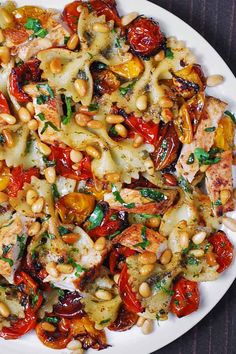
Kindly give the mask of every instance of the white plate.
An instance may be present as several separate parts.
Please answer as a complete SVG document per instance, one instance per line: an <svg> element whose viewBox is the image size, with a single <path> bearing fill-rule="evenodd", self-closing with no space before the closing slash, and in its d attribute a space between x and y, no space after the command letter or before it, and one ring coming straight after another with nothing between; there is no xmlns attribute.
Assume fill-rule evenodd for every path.
<svg viewBox="0 0 236 354"><path fill-rule="evenodd" d="M137 327L129 331L122 333L108 332L108 343L113 346L104 351L105 354L128 354L135 350L135 354L146 354L161 348L184 334L199 322L218 302L226 292L234 280L236 275L236 262L234 261L230 268L216 281L205 283L200 285L201 297L201 302L199 310L189 316L179 319L170 316L169 320L161 323L157 326L152 334L146 336L142 335ZM206 40L201 37L198 33L183 21L167 11L156 5L143 0L128 1L126 0L117 0L121 14L135 11L158 20L163 31L169 36L175 36L185 41L187 46L192 48L198 59L198 63L202 64L206 75L217 74L222 74L225 78L225 82L218 87L208 90L208 93L228 102L230 110L236 112L235 91L236 93L236 79L226 64L222 59ZM68 353L68 350L52 350L42 345L34 334L29 334L22 339L13 341L0 340L0 354L23 354L39 354ZM36 5L62 9L64 5L73 0L16 0L18 5ZM227 231L228 236L236 247L236 233ZM236 182L236 172L234 180ZM236 212L232 213L236 217Z"/></svg>

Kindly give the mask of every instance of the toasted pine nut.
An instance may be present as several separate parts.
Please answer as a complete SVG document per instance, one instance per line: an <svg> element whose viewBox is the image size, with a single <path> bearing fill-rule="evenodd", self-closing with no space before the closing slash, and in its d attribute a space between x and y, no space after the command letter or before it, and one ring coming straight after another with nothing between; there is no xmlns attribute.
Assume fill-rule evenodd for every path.
<svg viewBox="0 0 236 354"><path fill-rule="evenodd" d="M117 284L118 284L120 276L120 274L115 274L113 278L114 282Z"/></svg>
<svg viewBox="0 0 236 354"><path fill-rule="evenodd" d="M44 205L44 199L43 197L40 197L32 204L31 208L34 214L35 212L36 214L42 212Z"/></svg>
<svg viewBox="0 0 236 354"><path fill-rule="evenodd" d="M44 330L48 332L55 332L56 329L55 326L54 326L50 323L46 322L42 322L41 326L43 329Z"/></svg>
<svg viewBox="0 0 236 354"><path fill-rule="evenodd" d="M78 125L82 127L86 127L89 121L91 121L92 117L91 119L91 116L85 115L87 114L79 113L75 115L75 120L77 124Z"/></svg>
<svg viewBox="0 0 236 354"><path fill-rule="evenodd" d="M154 228L154 229L159 227L159 226L161 222L161 218L157 217L153 217L151 218L146 220L145 224L147 227Z"/></svg>
<svg viewBox="0 0 236 354"><path fill-rule="evenodd" d="M103 126L102 122L101 122L97 120L91 120L87 123L87 127L91 128L92 129L99 129L103 127Z"/></svg>
<svg viewBox="0 0 236 354"><path fill-rule="evenodd" d="M142 327L146 319L143 317L139 317L136 323L136 324L138 327Z"/></svg>
<svg viewBox="0 0 236 354"><path fill-rule="evenodd" d="M5 39L2 29L0 29L0 43L4 42Z"/></svg>
<svg viewBox="0 0 236 354"><path fill-rule="evenodd" d="M112 299L112 294L108 291L106 290L100 289L96 291L95 294L96 297L101 300L108 301Z"/></svg>
<svg viewBox="0 0 236 354"><path fill-rule="evenodd" d="M49 275L55 278L57 278L59 275L59 273L56 267L56 263L54 262L49 262L46 266L46 270Z"/></svg>
<svg viewBox="0 0 236 354"><path fill-rule="evenodd" d="M89 116L92 116L96 114L97 112L97 110L96 109L92 111L91 110L90 111L88 107L84 106L80 106L79 108L79 112L85 114Z"/></svg>
<svg viewBox="0 0 236 354"><path fill-rule="evenodd" d="M45 177L48 183L52 184L55 183L56 179L56 172L55 167L49 167L44 170Z"/></svg>
<svg viewBox="0 0 236 354"><path fill-rule="evenodd" d="M147 174L151 175L152 176L154 175L155 171L155 169L153 161L150 159L151 160L146 160L144 161L144 165L146 169Z"/></svg>
<svg viewBox="0 0 236 354"><path fill-rule="evenodd" d="M13 18L11 14L5 9L4 8L0 8L0 17L3 23L2 29L3 27L4 29L8 27L9 27L9 25L13 23Z"/></svg>
<svg viewBox="0 0 236 354"><path fill-rule="evenodd" d="M50 147L45 144L41 142L39 142L38 145L38 147L40 151L43 155L48 156L51 154L51 150Z"/></svg>
<svg viewBox="0 0 236 354"><path fill-rule="evenodd" d="M229 190L223 189L225 190L221 190L220 193L220 198L222 205L225 205L229 200L231 196L231 192Z"/></svg>
<svg viewBox="0 0 236 354"><path fill-rule="evenodd" d="M30 112L31 116L34 116L35 112L34 106L32 102L28 102L26 105L27 110Z"/></svg>
<svg viewBox="0 0 236 354"><path fill-rule="evenodd" d="M8 64L10 60L10 51L8 47L4 46L0 46L0 61L4 64Z"/></svg>
<svg viewBox="0 0 236 354"><path fill-rule="evenodd" d="M207 172L206 171L209 167L209 165L201 165L200 167L200 171L203 173Z"/></svg>
<svg viewBox="0 0 236 354"><path fill-rule="evenodd" d="M74 269L72 265L70 264L58 264L57 263L56 268L60 273L67 274L69 274L73 273Z"/></svg>
<svg viewBox="0 0 236 354"><path fill-rule="evenodd" d="M121 124L119 124L119 123L115 125L115 129L118 134L123 138L126 138L128 134L128 132L125 126Z"/></svg>
<svg viewBox="0 0 236 354"><path fill-rule="evenodd" d="M107 24L103 23L96 23L93 25L93 29L95 32L102 33L108 33L110 30L109 26Z"/></svg>
<svg viewBox="0 0 236 354"><path fill-rule="evenodd" d="M161 108L172 108L173 106L173 101L167 97L166 96L162 96L159 100L159 104Z"/></svg>
<svg viewBox="0 0 236 354"><path fill-rule="evenodd" d="M110 114L106 116L106 121L110 124L116 124L121 123L125 120L123 116L120 115Z"/></svg>
<svg viewBox="0 0 236 354"><path fill-rule="evenodd" d="M198 245L202 243L205 239L207 234L205 233L207 232L202 231L200 232L199 232L192 237L192 240L194 244Z"/></svg>
<svg viewBox="0 0 236 354"><path fill-rule="evenodd" d="M9 199L8 195L6 193L2 192L0 192L0 204L8 201Z"/></svg>
<svg viewBox="0 0 236 354"><path fill-rule="evenodd" d="M217 265L217 263L215 255L213 252L207 252L206 255L206 261L209 266L213 266Z"/></svg>
<svg viewBox="0 0 236 354"><path fill-rule="evenodd" d="M164 50L162 50L154 56L154 60L158 62L162 61L165 57L165 53Z"/></svg>
<svg viewBox="0 0 236 354"><path fill-rule="evenodd" d="M137 134L136 133L133 143L133 147L136 148L140 147L144 142L144 141L143 137Z"/></svg>
<svg viewBox="0 0 236 354"><path fill-rule="evenodd" d="M77 34L75 32L70 38L67 43L67 48L70 50L75 50L78 46L79 42L79 38Z"/></svg>
<svg viewBox="0 0 236 354"><path fill-rule="evenodd" d="M160 258L160 263L164 265L168 264L169 263L170 263L172 256L172 251L170 249L166 249L162 254Z"/></svg>
<svg viewBox="0 0 236 354"><path fill-rule="evenodd" d="M23 107L21 107L18 112L19 118L23 123L28 123L31 119L31 115L27 108Z"/></svg>
<svg viewBox="0 0 236 354"><path fill-rule="evenodd" d="M86 153L92 157L95 158L99 159L101 158L101 154L100 153L95 147L91 146L87 146L86 149Z"/></svg>
<svg viewBox="0 0 236 354"><path fill-rule="evenodd" d="M180 236L180 244L182 248L183 249L184 249L188 248L189 244L189 236L187 232L183 231L182 232Z"/></svg>
<svg viewBox="0 0 236 354"><path fill-rule="evenodd" d="M78 340L72 340L72 341L68 343L66 348L69 350L73 350L73 351L77 349L81 349L82 347L82 345L80 341Z"/></svg>
<svg viewBox="0 0 236 354"><path fill-rule="evenodd" d="M120 180L120 174L118 173L108 173L110 174L106 174L106 179L107 181L115 183L115 182L119 182Z"/></svg>
<svg viewBox="0 0 236 354"><path fill-rule="evenodd" d="M0 302L0 312L1 316L4 316L2 317L7 318L10 314L10 310L8 306L6 305L8 304L6 304L1 301Z"/></svg>
<svg viewBox="0 0 236 354"><path fill-rule="evenodd" d="M162 117L166 123L172 121L173 117L173 115L172 111L168 108L163 108L161 114Z"/></svg>
<svg viewBox="0 0 236 354"><path fill-rule="evenodd" d="M70 158L72 162L76 163L80 162L83 158L83 156L81 152L79 152L81 151L71 150L70 154Z"/></svg>
<svg viewBox="0 0 236 354"><path fill-rule="evenodd" d="M141 328L142 333L145 335L149 334L153 332L153 321L148 319L146 319L142 327Z"/></svg>
<svg viewBox="0 0 236 354"><path fill-rule="evenodd" d="M35 190L31 189L29 189L26 194L26 200L27 204L31 206L38 198L38 194Z"/></svg>
<svg viewBox="0 0 236 354"><path fill-rule="evenodd" d="M73 233L68 233L70 234L63 235L62 238L64 242L69 244L73 244L78 241L79 237L79 234Z"/></svg>
<svg viewBox="0 0 236 354"><path fill-rule="evenodd" d="M121 22L122 26L126 26L132 22L138 15L138 13L136 12L132 12L130 13L129 13L126 15L122 17Z"/></svg>
<svg viewBox="0 0 236 354"><path fill-rule="evenodd" d="M147 265L143 265L140 269L140 273L142 276L146 276L150 274L154 269L154 264L145 264Z"/></svg>
<svg viewBox="0 0 236 354"><path fill-rule="evenodd" d="M59 57L57 58L52 59L52 61L50 63L50 69L53 74L57 74L61 72L62 70L62 63L60 58Z"/></svg>
<svg viewBox="0 0 236 354"><path fill-rule="evenodd" d="M208 87L214 87L219 85L224 81L224 77L221 75L212 75L208 77L206 81L206 83Z"/></svg>
<svg viewBox="0 0 236 354"><path fill-rule="evenodd" d="M143 265L148 264L152 264L156 263L157 259L156 254L152 252L146 251L144 251L144 252L140 254L138 259L140 263L145 264Z"/></svg>
<svg viewBox="0 0 236 354"><path fill-rule="evenodd" d="M1 119L6 123L10 125L14 125L16 123L16 119L15 117L11 115L6 113L2 113L1 115L0 113L0 119Z"/></svg>
<svg viewBox="0 0 236 354"><path fill-rule="evenodd" d="M83 79L76 79L74 83L74 86L77 92L80 97L84 97L86 95L87 91L87 81Z"/></svg>
<svg viewBox="0 0 236 354"><path fill-rule="evenodd" d="M231 230L231 231L236 232L236 220L230 217L223 217L222 221L225 227L226 227Z"/></svg>
<svg viewBox="0 0 236 354"><path fill-rule="evenodd" d="M139 293L142 297L146 298L150 296L151 296L151 289L148 284L149 283L143 282L139 287Z"/></svg>
<svg viewBox="0 0 236 354"><path fill-rule="evenodd" d="M136 101L136 107L141 111L145 111L147 109L148 101L147 97L144 93L144 95L141 95Z"/></svg>
<svg viewBox="0 0 236 354"><path fill-rule="evenodd" d="M38 234L40 232L41 226L39 222L33 222L28 230L28 235L30 236L34 236Z"/></svg>
<svg viewBox="0 0 236 354"><path fill-rule="evenodd" d="M11 133L8 129L4 129L2 132L5 139L6 143L9 148L13 146L14 144L13 138Z"/></svg>
<svg viewBox="0 0 236 354"><path fill-rule="evenodd" d="M37 120L33 119L31 119L28 123L28 128L31 130L36 131L38 128L38 124Z"/></svg>
<svg viewBox="0 0 236 354"><path fill-rule="evenodd" d="M94 248L98 251L102 251L106 246L106 239L104 237L100 237L95 241L94 246Z"/></svg>
<svg viewBox="0 0 236 354"><path fill-rule="evenodd" d="M197 258L200 258L204 256L204 251L200 249L192 249L194 250L190 250L189 254L192 255Z"/></svg>

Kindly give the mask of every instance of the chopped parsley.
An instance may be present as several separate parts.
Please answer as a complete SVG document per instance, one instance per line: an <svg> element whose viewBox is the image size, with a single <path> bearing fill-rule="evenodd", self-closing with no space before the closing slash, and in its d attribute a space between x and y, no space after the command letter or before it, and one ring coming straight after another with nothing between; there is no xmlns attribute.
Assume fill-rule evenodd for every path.
<svg viewBox="0 0 236 354"><path fill-rule="evenodd" d="M195 160L194 153L191 153L188 158L187 163L188 165L193 164Z"/></svg>
<svg viewBox="0 0 236 354"><path fill-rule="evenodd" d="M0 144L3 144L1 145L5 144L6 141L4 135L0 133Z"/></svg>
<svg viewBox="0 0 236 354"><path fill-rule="evenodd" d="M143 226L141 230L141 232L142 242L135 244L134 247L141 247L144 251L146 248L146 247L150 245L150 243L146 236L146 228L147 230L146 226Z"/></svg>
<svg viewBox="0 0 236 354"><path fill-rule="evenodd" d="M216 127L212 126L214 127L209 127L204 129L205 132L214 132L216 129Z"/></svg>
<svg viewBox="0 0 236 354"><path fill-rule="evenodd" d="M115 40L115 48L121 48L122 47L120 41L119 37L118 39L117 37Z"/></svg>
<svg viewBox="0 0 236 354"><path fill-rule="evenodd" d="M37 84L36 86L38 90L43 89L47 91L50 97L50 98L54 98L54 96L55 98L54 93L52 89L49 85L50 84Z"/></svg>
<svg viewBox="0 0 236 354"><path fill-rule="evenodd" d="M214 201L214 205L216 206L218 206L222 205L222 203L220 199L218 199L218 201L217 199L215 203Z"/></svg>
<svg viewBox="0 0 236 354"><path fill-rule="evenodd" d="M137 215L139 215L139 216L145 219L155 218L159 218L162 216L159 214L149 214L141 213Z"/></svg>
<svg viewBox="0 0 236 354"><path fill-rule="evenodd" d="M48 128L49 127L50 127L56 131L60 131L59 130L52 122L48 121L46 122L45 122L44 126L41 131L40 133L43 134Z"/></svg>
<svg viewBox="0 0 236 354"><path fill-rule="evenodd" d="M12 267L14 263L12 259L7 258L3 257L0 257L0 261L1 260L9 264L10 266L11 267Z"/></svg>
<svg viewBox="0 0 236 354"><path fill-rule="evenodd" d="M211 243L207 243L204 248L204 253L207 253L210 247L211 247Z"/></svg>
<svg viewBox="0 0 236 354"><path fill-rule="evenodd" d="M113 240L116 236L120 234L121 232L122 231L118 230L117 231L110 235L108 237L109 240Z"/></svg>
<svg viewBox="0 0 236 354"><path fill-rule="evenodd" d="M42 233L41 236L52 240L55 239L55 235L52 234L47 231L46 231Z"/></svg>
<svg viewBox="0 0 236 354"><path fill-rule="evenodd" d="M91 103L88 107L88 111L93 112L93 111L97 111L99 108L99 107L98 103Z"/></svg>
<svg viewBox="0 0 236 354"><path fill-rule="evenodd" d="M225 115L229 116L232 120L235 125L236 123L236 118L235 114L234 114L231 112L227 110L228 111L223 112L225 113Z"/></svg>
<svg viewBox="0 0 236 354"><path fill-rule="evenodd" d="M214 148L212 151L212 149L208 152L206 151L202 148L196 148L194 152L194 155L195 157L198 161L200 165L211 165L216 164L221 161L221 158L215 155L217 152L216 153Z"/></svg>
<svg viewBox="0 0 236 354"><path fill-rule="evenodd" d="M140 192L141 196L152 199L158 202L160 202L167 199L167 197L161 192L157 190L150 188L143 188L145 189L141 189Z"/></svg>
<svg viewBox="0 0 236 354"><path fill-rule="evenodd" d="M51 218L51 215L50 214L46 214L45 217L41 218L39 218L40 222L43 223L47 221Z"/></svg>
<svg viewBox="0 0 236 354"><path fill-rule="evenodd" d="M121 204L126 208L130 209L135 207L135 203L127 203L129 204L125 203L125 202L121 196L117 188L113 183L112 186L112 192L115 198L115 201L119 202Z"/></svg>
<svg viewBox="0 0 236 354"><path fill-rule="evenodd" d="M182 176L180 176L178 180L179 186L187 193L192 193L192 188L188 181Z"/></svg>
<svg viewBox="0 0 236 354"><path fill-rule="evenodd" d="M53 183L51 187L52 193L54 200L60 198L60 194L58 190L57 186L54 182L54 185Z"/></svg>
<svg viewBox="0 0 236 354"><path fill-rule="evenodd" d="M70 230L67 228L63 226L59 226L58 229L60 236L62 236L70 233Z"/></svg>
<svg viewBox="0 0 236 354"><path fill-rule="evenodd" d="M82 267L82 266L75 262L73 258L69 256L68 259L68 263L70 264L76 269L75 276L80 276L80 272L81 273L86 270L86 269Z"/></svg>
<svg viewBox="0 0 236 354"><path fill-rule="evenodd" d="M166 47L165 54L166 58L170 59L174 59L174 54L172 50L170 50L172 49L168 47L167 49Z"/></svg>
<svg viewBox="0 0 236 354"><path fill-rule="evenodd" d="M29 153L31 149L32 143L33 140L30 138L28 138L26 142L25 154L28 154Z"/></svg>
<svg viewBox="0 0 236 354"><path fill-rule="evenodd" d="M64 39L64 43L66 46L70 38L70 36L65 36Z"/></svg>
<svg viewBox="0 0 236 354"><path fill-rule="evenodd" d="M54 324L57 324L59 321L60 320L56 317L44 317L43 321Z"/></svg>
<svg viewBox="0 0 236 354"><path fill-rule="evenodd" d="M162 161L165 160L168 150L168 141L165 139L164 138L161 144L161 149L162 147L163 151L160 156L160 160Z"/></svg>
<svg viewBox="0 0 236 354"><path fill-rule="evenodd" d="M91 230L95 228L100 225L104 217L104 213L103 209L101 205L97 204L94 210L88 219L89 224L88 229L89 230Z"/></svg>
<svg viewBox="0 0 236 354"><path fill-rule="evenodd" d="M100 325L105 324L111 321L111 318L109 318L104 320L103 320L99 323Z"/></svg>
<svg viewBox="0 0 236 354"><path fill-rule="evenodd" d="M22 259L22 257L24 253L26 240L26 236L24 235L21 236L17 235L17 241L19 245L20 250L18 255L17 259L18 261L21 257Z"/></svg>
<svg viewBox="0 0 236 354"><path fill-rule="evenodd" d="M66 113L66 115L62 117L62 123L65 125L67 125L70 121L72 117L73 112L72 111L72 102L71 97L69 97L65 96Z"/></svg>
<svg viewBox="0 0 236 354"><path fill-rule="evenodd" d="M43 29L41 25L39 20L38 19L30 18L31 17L27 18L27 21L24 27L29 30L31 30L35 33L30 36L30 39L32 39L36 37L44 38L48 33L49 32L45 29Z"/></svg>
<svg viewBox="0 0 236 354"><path fill-rule="evenodd" d="M39 299L39 298L38 294L32 294L31 297L31 304L33 308L34 308L37 303Z"/></svg>
<svg viewBox="0 0 236 354"><path fill-rule="evenodd" d="M52 167L56 166L56 161L54 160L49 160L46 155L42 155L44 156L42 157L44 164L45 162L46 167Z"/></svg>
<svg viewBox="0 0 236 354"><path fill-rule="evenodd" d="M45 121L45 115L43 113L39 113L38 115L37 113L37 117L42 121Z"/></svg>
<svg viewBox="0 0 236 354"><path fill-rule="evenodd" d="M201 262L196 258L197 257L192 256L188 257L187 262L188 265L197 265Z"/></svg>
<svg viewBox="0 0 236 354"><path fill-rule="evenodd" d="M133 89L136 82L136 81L133 82L124 87L121 87L120 86L119 91L122 96L124 96L128 93L130 93Z"/></svg>
<svg viewBox="0 0 236 354"><path fill-rule="evenodd" d="M155 285L154 284L155 290L159 290L162 291L171 296L174 294L174 291L169 289L166 287L165 288L166 280L164 279L160 280L162 281L158 281Z"/></svg>
<svg viewBox="0 0 236 354"><path fill-rule="evenodd" d="M178 300L174 300L174 303L178 308L179 306L180 305Z"/></svg>

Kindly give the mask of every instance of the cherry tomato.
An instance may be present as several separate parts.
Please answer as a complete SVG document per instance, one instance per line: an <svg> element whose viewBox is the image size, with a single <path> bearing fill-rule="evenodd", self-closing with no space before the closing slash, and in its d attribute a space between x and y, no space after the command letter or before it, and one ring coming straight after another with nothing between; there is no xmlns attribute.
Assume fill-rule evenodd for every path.
<svg viewBox="0 0 236 354"><path fill-rule="evenodd" d="M130 115L126 120L126 124L130 127L135 130L135 132L142 136L144 138L145 142L147 142L154 145L157 143L158 139L158 134L159 128L158 124L157 124L152 121L146 122L141 118L133 116L135 115Z"/></svg>
<svg viewBox="0 0 236 354"><path fill-rule="evenodd" d="M114 322L110 325L108 327L109 330L114 331L126 331L133 327L133 325L137 322L138 316L136 313L129 311L125 305L123 304L122 304L119 310L118 316Z"/></svg>
<svg viewBox="0 0 236 354"><path fill-rule="evenodd" d="M127 247L123 246L119 247L118 247L111 251L109 258L109 267L112 274L115 274L120 273L125 264L124 261L125 263L126 258L135 254L136 254L136 252Z"/></svg>
<svg viewBox="0 0 236 354"><path fill-rule="evenodd" d="M198 309L200 301L200 295L197 283L183 278L180 278L174 285L174 294L172 297L170 305L170 311L175 314L178 316L176 317L182 317L190 314Z"/></svg>
<svg viewBox="0 0 236 354"><path fill-rule="evenodd" d="M222 272L228 268L232 262L233 259L234 247L228 238L226 234L222 231L217 231L208 238L208 241L212 244L213 248L213 251L216 255L216 260L219 265L219 267L216 271L220 273Z"/></svg>
<svg viewBox="0 0 236 354"><path fill-rule="evenodd" d="M117 90L120 85L120 81L118 80L116 76L111 70L105 69L106 70L93 71L92 74L94 82L94 89L96 94L101 95L106 94L104 93L110 94L115 91Z"/></svg>
<svg viewBox="0 0 236 354"><path fill-rule="evenodd" d="M66 318L72 318L76 316L83 316L84 314L84 310L83 312L81 301L80 303L81 297L77 291L73 292L66 292L63 297L60 297L59 300L58 304L54 305L53 310L55 314L61 317Z"/></svg>
<svg viewBox="0 0 236 354"><path fill-rule="evenodd" d="M116 1L112 0L91 0L90 3L91 7L97 14L97 16L105 15L106 19L106 21L110 21L113 20L116 24L116 25L120 26L121 22L119 15L116 8Z"/></svg>
<svg viewBox="0 0 236 354"><path fill-rule="evenodd" d="M78 21L80 16L80 12L78 10L78 6L84 5L85 4L81 1L74 1L74 2L67 4L64 9L62 17L65 22L67 22L68 25L73 32L75 32L77 31Z"/></svg>
<svg viewBox="0 0 236 354"><path fill-rule="evenodd" d="M66 348L67 344L72 340L72 336L70 330L66 332L61 330L58 325L55 331L53 332L49 332L44 330L42 326L43 322L41 322L36 326L35 330L38 337L41 342L46 346L53 349L62 349Z"/></svg>
<svg viewBox="0 0 236 354"><path fill-rule="evenodd" d="M18 192L19 191L23 189L24 183L30 183L33 176L38 177L39 177L39 169L35 167L29 169L24 171L21 165L17 167L12 167L11 172L10 182L7 188L8 195L11 197L16 197Z"/></svg>
<svg viewBox="0 0 236 354"><path fill-rule="evenodd" d="M3 113L11 114L10 113L10 111L9 106L5 97L1 91L0 92L0 114Z"/></svg>
<svg viewBox="0 0 236 354"><path fill-rule="evenodd" d="M132 21L127 30L127 39L130 44L132 51L136 54L142 57L149 57L154 55L164 47L165 42L165 38L161 31L158 23L152 19L140 16L133 21Z"/></svg>
<svg viewBox="0 0 236 354"><path fill-rule="evenodd" d="M131 286L128 281L129 280L128 269L126 264L125 264L120 275L119 280L118 286L119 288L119 292L122 300L126 306L129 311L136 313L143 312L144 310L140 302L137 298L135 293L133 291Z"/></svg>
<svg viewBox="0 0 236 354"><path fill-rule="evenodd" d="M22 103L26 103L31 101L31 97L25 92L24 91L22 87L27 83L25 82L36 82L40 81L41 75L41 70L39 69L40 63L41 62L37 59L32 59L27 62L23 64L18 67L14 67L11 72L9 77L10 91L11 95L15 97L18 102Z"/></svg>

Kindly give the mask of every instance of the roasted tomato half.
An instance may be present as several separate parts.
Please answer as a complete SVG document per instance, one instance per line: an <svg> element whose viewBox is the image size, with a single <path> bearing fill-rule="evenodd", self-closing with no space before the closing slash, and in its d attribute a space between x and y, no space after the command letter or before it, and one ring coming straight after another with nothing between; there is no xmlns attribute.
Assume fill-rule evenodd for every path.
<svg viewBox="0 0 236 354"><path fill-rule="evenodd" d="M153 122L153 121L146 122L141 118L133 116L135 115L130 115L126 120L126 124L141 136L142 136L145 142L155 145L158 141L158 139L159 125Z"/></svg>
<svg viewBox="0 0 236 354"><path fill-rule="evenodd" d="M170 305L170 311L175 314L178 316L176 317L182 317L190 314L198 309L200 301L200 295L197 282L195 282L188 280L184 278L180 278L174 285L173 292L174 290L174 294L172 297Z"/></svg>
<svg viewBox="0 0 236 354"><path fill-rule="evenodd" d="M92 74L94 82L94 86L95 92L97 95L101 95L106 94L104 93L110 94L118 89L120 85L120 81L118 80L116 76L111 70L105 69L106 70L93 71Z"/></svg>
<svg viewBox="0 0 236 354"><path fill-rule="evenodd" d="M230 265L232 263L234 251L234 248L232 244L225 233L222 231L217 231L217 232L211 235L208 239L208 241L212 244L213 248L213 251L216 255L216 260L220 267L216 270L220 273L227 269Z"/></svg>
<svg viewBox="0 0 236 354"><path fill-rule="evenodd" d="M133 52L138 55L145 58L154 55L164 47L165 43L165 38L161 31L158 23L152 19L144 17L145 16L140 16L130 23L127 29L127 39L130 45Z"/></svg>
<svg viewBox="0 0 236 354"><path fill-rule="evenodd" d="M9 106L5 97L1 91L0 92L0 114L3 113L11 114L10 113L10 111Z"/></svg>
<svg viewBox="0 0 236 354"><path fill-rule="evenodd" d="M19 191L23 189L24 183L30 183L33 176L38 177L39 177L40 173L38 168L34 167L27 170L23 170L22 166L17 166L19 167L13 167L11 171L10 183L9 184L7 190L9 196L12 197L16 197L18 192Z"/></svg>
<svg viewBox="0 0 236 354"><path fill-rule="evenodd" d="M79 6L85 4L81 1L74 1L74 2L67 4L64 9L62 17L63 19L68 25L73 32L76 32L77 30L78 22L80 15L80 11L79 13L78 8Z"/></svg>
<svg viewBox="0 0 236 354"><path fill-rule="evenodd" d="M109 259L109 267L112 274L115 274L120 273L120 272L123 268L124 267L126 258L135 254L136 254L136 252L127 247L118 245L110 252Z"/></svg>
<svg viewBox="0 0 236 354"><path fill-rule="evenodd" d="M121 332L122 331L126 331L133 327L133 325L137 322L138 316L137 314L127 309L127 307L123 304L122 304L119 310L119 312L116 320L107 328L112 331L117 331Z"/></svg>
<svg viewBox="0 0 236 354"><path fill-rule="evenodd" d="M122 23L121 22L118 12L116 8L116 1L114 0L90 0L91 10L97 11L96 12L98 16L105 15L106 19L106 21L111 21L113 20L118 26Z"/></svg>
<svg viewBox="0 0 236 354"><path fill-rule="evenodd" d="M38 324L37 325L35 329L37 335L40 341L46 346L52 349L62 349L66 348L67 344L72 340L72 337L70 329L70 322L67 331L66 332L60 324L60 322L55 325L53 325L55 329L54 331L48 331L43 328L45 328L44 326L45 322L43 321Z"/></svg>
<svg viewBox="0 0 236 354"><path fill-rule="evenodd" d="M64 296L59 298L59 300L58 304L54 305L53 310L54 313L59 316L65 318L72 318L77 316L81 316L80 317L84 315L83 307L80 301L81 299L81 295L80 297L79 292L75 291L76 292L65 292Z"/></svg>
<svg viewBox="0 0 236 354"><path fill-rule="evenodd" d="M22 103L26 103L30 101L31 101L31 97L25 92L24 91L22 87L24 86L26 82L36 82L40 81L41 76L41 72L42 72L39 67L41 62L37 59L32 59L27 62L23 64L18 67L13 68L9 77L10 91L11 95L15 97L18 102Z"/></svg>

